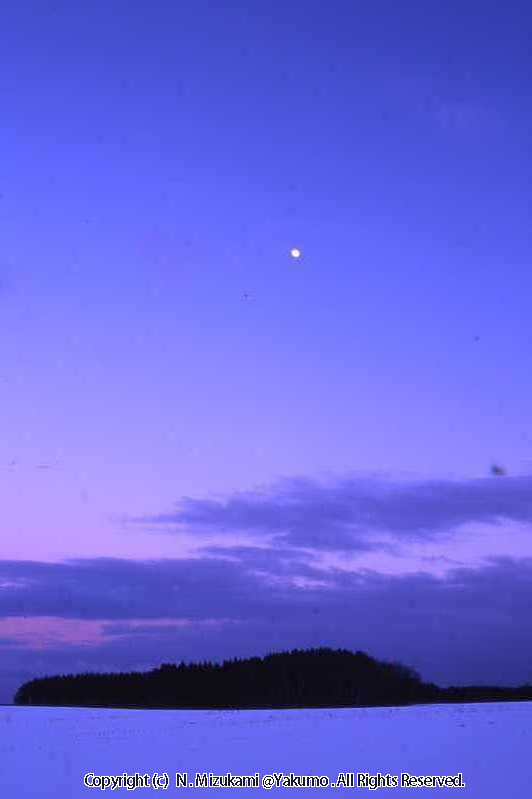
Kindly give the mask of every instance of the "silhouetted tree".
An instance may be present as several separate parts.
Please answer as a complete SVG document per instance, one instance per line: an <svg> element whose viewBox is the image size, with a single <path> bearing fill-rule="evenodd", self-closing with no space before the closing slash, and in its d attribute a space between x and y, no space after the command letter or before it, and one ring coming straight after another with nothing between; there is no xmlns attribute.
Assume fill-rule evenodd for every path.
<svg viewBox="0 0 532 799"><path fill-rule="evenodd" d="M350 707L360 705L400 705L423 702L481 701L491 699L532 699L532 685L513 688L467 686L442 689L431 683L424 683L416 671L399 663L379 661L360 651L354 653L342 649L318 648L270 654L262 658L234 659L218 664L208 661L186 664L163 663L160 667L144 673L135 672L106 674L90 673L48 677L29 681L18 689L14 700L16 704L118 707L203 708L290 707Z"/></svg>

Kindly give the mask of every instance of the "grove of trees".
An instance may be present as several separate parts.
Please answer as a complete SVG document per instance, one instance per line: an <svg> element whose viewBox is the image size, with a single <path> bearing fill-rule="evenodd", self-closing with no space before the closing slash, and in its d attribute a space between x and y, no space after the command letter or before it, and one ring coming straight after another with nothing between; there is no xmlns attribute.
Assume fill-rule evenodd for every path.
<svg viewBox="0 0 532 799"><path fill-rule="evenodd" d="M166 664L147 672L73 674L35 679L22 685L15 694L14 703L21 705L77 706L155 708L237 708L338 707L392 705L449 701L477 701L489 699L532 699L532 685L519 688L456 687L444 689L430 683L424 683L415 671L401 664L379 661L360 651L337 650L319 648L270 654L265 657L226 660L222 664L210 662Z"/></svg>

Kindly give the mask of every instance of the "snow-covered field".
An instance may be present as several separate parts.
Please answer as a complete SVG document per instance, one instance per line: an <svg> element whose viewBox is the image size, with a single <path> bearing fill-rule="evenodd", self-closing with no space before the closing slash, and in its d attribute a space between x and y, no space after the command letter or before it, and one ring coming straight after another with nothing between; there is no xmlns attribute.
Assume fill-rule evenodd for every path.
<svg viewBox="0 0 532 799"><path fill-rule="evenodd" d="M84 786L84 775L139 775L168 774L170 787L157 789L167 795L195 788L176 788L176 772L187 772L188 782L195 782L196 772L220 775L270 775L276 773L326 776L335 783L340 773L360 773L399 775L456 775L461 771L465 785L460 795L486 799L532 797L532 703L489 703L365 709L250 711L153 711L12 707L0 707L0 797L19 799L76 799L81 796L102 795L101 788ZM107 788L104 795L133 795L126 787ZM337 791L336 787L299 787L298 792ZM237 794L266 793L264 788L237 787ZM398 787L378 789L387 795L411 789ZM425 787L422 794L445 791L449 788ZM154 787L135 788L142 795L153 793ZM223 787L211 787L208 794L228 791ZM353 789L373 796L368 787ZM271 793L287 789L273 786Z"/></svg>

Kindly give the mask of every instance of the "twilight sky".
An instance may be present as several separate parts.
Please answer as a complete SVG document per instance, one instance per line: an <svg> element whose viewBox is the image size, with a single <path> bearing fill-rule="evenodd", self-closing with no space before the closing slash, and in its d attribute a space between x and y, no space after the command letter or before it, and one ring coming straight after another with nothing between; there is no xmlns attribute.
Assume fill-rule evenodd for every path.
<svg viewBox="0 0 532 799"><path fill-rule="evenodd" d="M162 661L254 655L296 646L343 646L407 663L435 682L532 682L532 369L532 273L530 267L532 15L529 2L297 0L216 0L70 3L12 3L2 11L0 165L0 489L2 502L0 568L0 701L8 701L21 680L40 674L93 669L151 668Z"/></svg>

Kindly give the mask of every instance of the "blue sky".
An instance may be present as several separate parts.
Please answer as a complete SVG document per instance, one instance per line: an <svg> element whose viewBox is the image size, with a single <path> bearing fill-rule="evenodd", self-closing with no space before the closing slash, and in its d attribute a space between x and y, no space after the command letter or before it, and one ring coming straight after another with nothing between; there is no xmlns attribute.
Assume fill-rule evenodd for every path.
<svg viewBox="0 0 532 799"><path fill-rule="evenodd" d="M76 664L83 635L95 668L124 666L105 633L117 614L96 599L100 563L126 570L153 563L176 569L176 586L192 568L202 571L198 588L184 587L199 608L217 592L209 573L236 562L260 592L274 577L288 607L299 607L300 591L345 590L345 580L404 580L402 592L419 590L413 579L435 581L430 606L458 581L489 581L528 568L532 475L530 269L530 10L526 4L301 2L141 2L19 4L4 13L0 96L4 113L0 134L0 295L2 548L0 636L4 642L6 686L28 671L38 648L44 669ZM228 656L249 646L266 651L279 643L274 627L256 619L247 600L226 606L227 624L249 623L254 631L224 638L213 620L194 613L185 619L171 595L154 617L165 657ZM297 645L366 646L382 656L403 655L430 677L437 646L418 644L414 617L405 626L406 649L393 645L384 597L377 641L362 626L338 627L331 597L330 610L297 622ZM438 667L437 678L529 680L525 656L493 674L466 662L464 652ZM482 640L489 649L515 624L492 591L483 592ZM122 634L135 665L152 665L145 635ZM69 586L83 585L81 607L63 587L53 603L55 565ZM22 597L39 574L40 600ZM466 610L456 625L465 637L472 618ZM137 625L144 615L138 607L122 624ZM493 478L491 464L501 464L507 474Z"/></svg>

